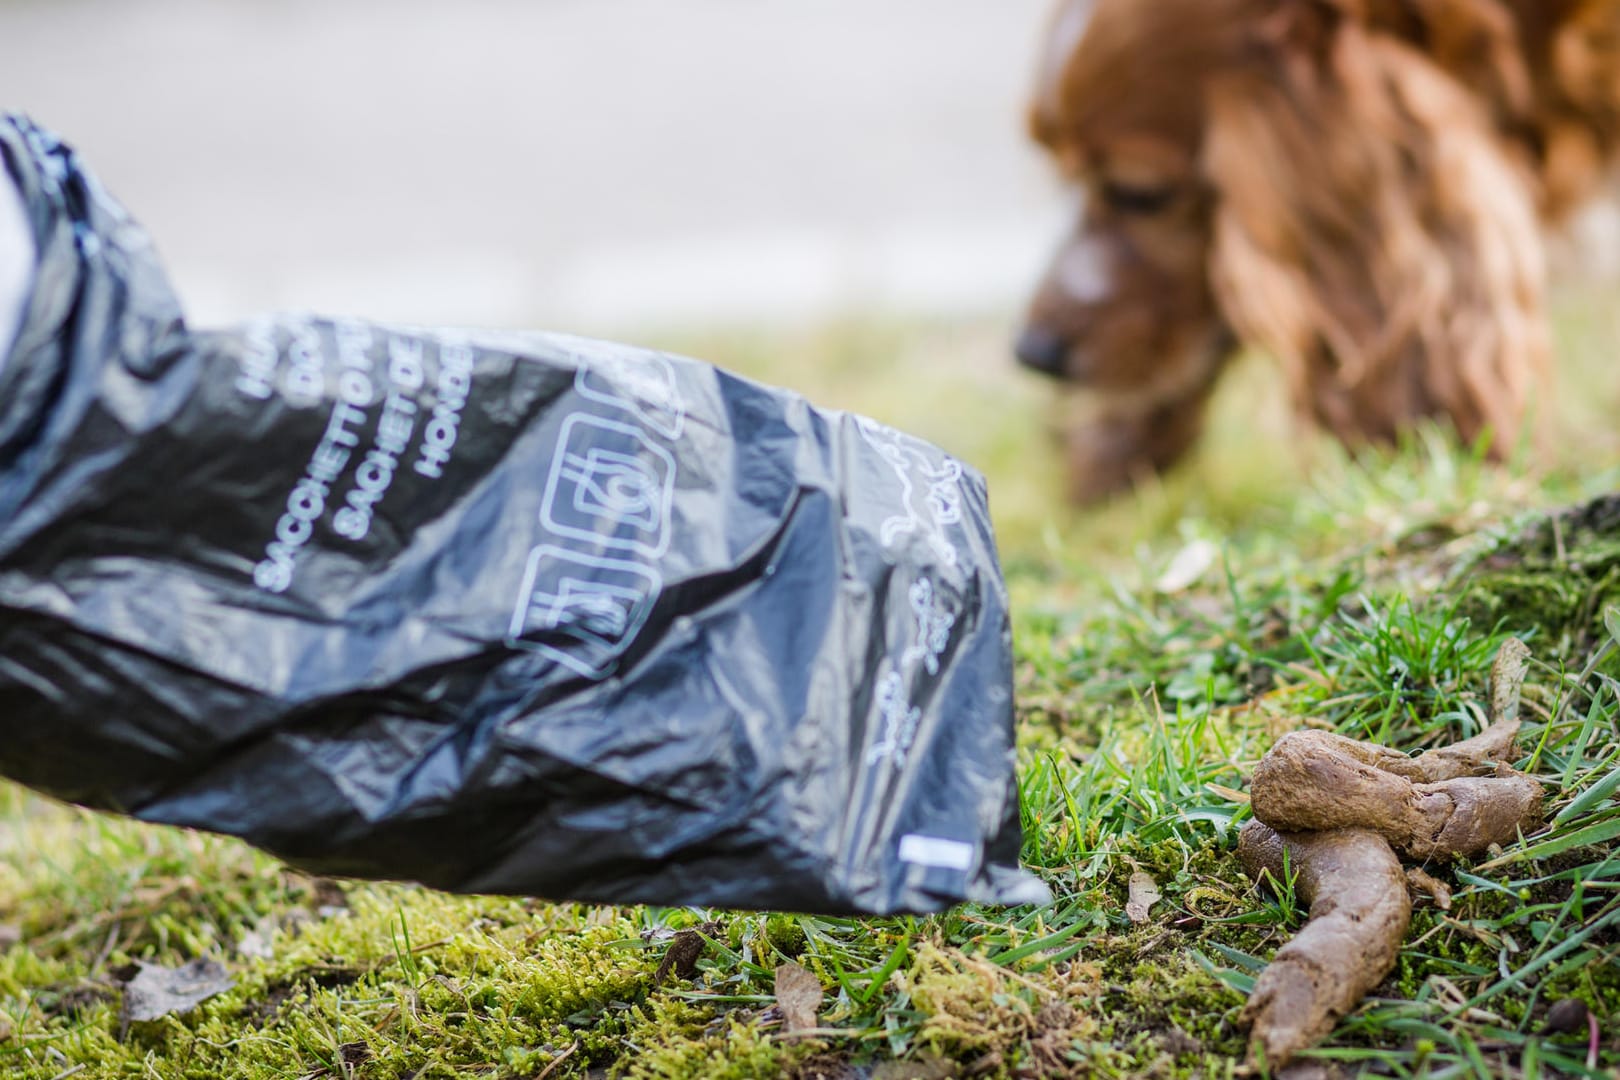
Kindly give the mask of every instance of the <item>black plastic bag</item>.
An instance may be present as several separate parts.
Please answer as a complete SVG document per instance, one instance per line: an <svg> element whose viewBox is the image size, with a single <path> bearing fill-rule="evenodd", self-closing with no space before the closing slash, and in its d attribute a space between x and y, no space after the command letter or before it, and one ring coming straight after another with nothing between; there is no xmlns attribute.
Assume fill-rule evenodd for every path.
<svg viewBox="0 0 1620 1080"><path fill-rule="evenodd" d="M863 912L929 911L957 901L1043 902L1046 889L1020 869L1007 610L980 478L923 442L683 358L577 338L402 328L302 317L267 319L225 332L188 330L146 236L56 138L16 116L0 121L0 152L25 198L40 251L34 290L0 380L0 772L70 802L236 835L317 873L415 880L445 889L605 901Z"/></svg>

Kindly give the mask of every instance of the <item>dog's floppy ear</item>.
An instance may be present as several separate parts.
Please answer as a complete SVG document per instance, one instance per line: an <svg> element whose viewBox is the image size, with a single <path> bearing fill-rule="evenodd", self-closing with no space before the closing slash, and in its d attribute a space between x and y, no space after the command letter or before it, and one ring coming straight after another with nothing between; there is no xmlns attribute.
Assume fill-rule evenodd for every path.
<svg viewBox="0 0 1620 1080"><path fill-rule="evenodd" d="M1065 73L1091 20L1097 0L1060 0L1051 17L1038 64L1035 89L1028 115L1028 124L1031 135L1040 143L1050 145L1055 141L1056 113L1062 90Z"/></svg>
<svg viewBox="0 0 1620 1080"><path fill-rule="evenodd" d="M1402 41L1452 76L1487 106L1490 113L1505 129L1529 123L1533 106L1533 86L1520 25L1504 0L1274 0L1274 12L1260 22L1259 37L1282 55L1325 62L1338 26L1349 21L1369 32ZM1613 0L1604 0L1610 9L1617 6Z"/></svg>
<svg viewBox="0 0 1620 1080"><path fill-rule="evenodd" d="M1252 40L1257 49L1267 52L1274 62L1284 60L1294 63L1325 62L1334 34L1343 22L1360 14L1360 5L1354 0L1274 0L1270 11L1256 21Z"/></svg>
<svg viewBox="0 0 1620 1080"><path fill-rule="evenodd" d="M1407 42L1459 82L1469 92L1483 103L1491 117L1504 131L1522 133L1533 121L1534 91L1523 27L1504 0L1376 0L1369 25L1375 30L1388 33Z"/></svg>
<svg viewBox="0 0 1620 1080"><path fill-rule="evenodd" d="M1600 120L1606 126L1614 125L1620 112L1620 4L1613 0L1587 0L1576 5L1555 27L1552 51L1554 79L1562 96L1573 106Z"/></svg>
<svg viewBox="0 0 1620 1080"><path fill-rule="evenodd" d="M1610 161L1620 149L1620 3L1615 0L1587 0L1574 6L1552 30L1552 78L1556 95L1543 120L1543 174L1549 214L1556 217L1570 210L1600 185Z"/></svg>
<svg viewBox="0 0 1620 1080"><path fill-rule="evenodd" d="M1300 405L1346 441L1388 440L1423 415L1448 415L1466 439L1493 432L1500 450L1513 440L1534 374L1545 362L1547 345L1541 310L1542 264L1532 185L1521 165L1507 153L1483 107L1425 56L1367 25L1360 5L1326 0L1277 0L1270 18L1257 23L1249 61L1211 81L1203 168L1218 197L1210 271L1224 314L1241 335L1282 359Z"/></svg>

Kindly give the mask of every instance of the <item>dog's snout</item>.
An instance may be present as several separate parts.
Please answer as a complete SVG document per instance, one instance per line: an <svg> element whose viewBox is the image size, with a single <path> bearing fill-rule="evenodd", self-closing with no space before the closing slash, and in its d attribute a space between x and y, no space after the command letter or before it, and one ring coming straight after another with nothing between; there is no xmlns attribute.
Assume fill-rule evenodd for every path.
<svg viewBox="0 0 1620 1080"><path fill-rule="evenodd" d="M1066 363L1071 343L1062 335L1045 326L1038 324L1029 324L1021 333L1015 345L1015 354L1020 363L1049 375L1061 376L1065 373Z"/></svg>

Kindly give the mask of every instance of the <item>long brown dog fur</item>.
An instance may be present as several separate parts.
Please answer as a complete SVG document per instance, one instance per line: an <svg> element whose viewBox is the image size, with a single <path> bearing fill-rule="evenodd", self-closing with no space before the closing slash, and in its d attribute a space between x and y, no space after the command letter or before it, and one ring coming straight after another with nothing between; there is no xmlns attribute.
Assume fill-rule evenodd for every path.
<svg viewBox="0 0 1620 1080"><path fill-rule="evenodd" d="M1083 208L1031 304L1017 353L1024 362L1094 390L1099 414L1069 436L1073 494L1081 500L1107 494L1178 460L1199 436L1204 410L1227 359L1243 344L1278 359L1298 410L1348 444L1387 443L1423 418L1443 418L1467 441L1485 440L1498 456L1521 438L1530 402L1549 367L1543 231L1597 191L1620 144L1620 0L1065 0L1053 22L1031 113L1031 132L1084 193Z"/></svg>

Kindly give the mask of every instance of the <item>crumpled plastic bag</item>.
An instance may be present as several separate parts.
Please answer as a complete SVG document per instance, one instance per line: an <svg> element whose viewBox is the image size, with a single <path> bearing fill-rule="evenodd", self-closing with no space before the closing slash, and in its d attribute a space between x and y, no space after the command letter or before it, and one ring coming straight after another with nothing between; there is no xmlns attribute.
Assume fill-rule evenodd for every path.
<svg viewBox="0 0 1620 1080"><path fill-rule="evenodd" d="M477 333L287 315L216 332L188 328L147 236L59 140L20 116L0 119L0 154L25 199L39 250L31 298L0 378L0 773L71 802L242 837L313 873L419 881L442 889L602 901L876 913L935 910L964 899L1007 904L1045 901L1045 887L1017 867L1020 833L1014 770L1009 619L980 477L931 446L858 416L836 413L689 359L555 334Z"/></svg>

